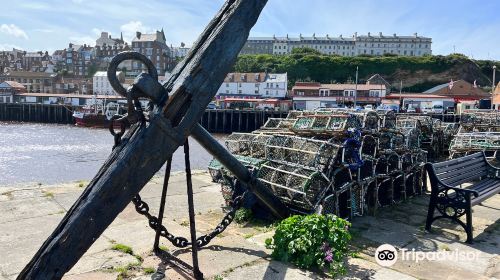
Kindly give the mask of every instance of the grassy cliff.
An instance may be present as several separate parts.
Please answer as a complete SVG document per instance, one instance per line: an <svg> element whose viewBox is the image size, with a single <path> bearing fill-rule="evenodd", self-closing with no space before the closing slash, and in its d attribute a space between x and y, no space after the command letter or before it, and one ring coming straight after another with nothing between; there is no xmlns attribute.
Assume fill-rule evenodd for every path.
<svg viewBox="0 0 500 280"><path fill-rule="evenodd" d="M446 56L428 56L418 57L396 56L368 56L346 57L335 55L323 55L312 49L294 49L291 55L243 55L239 56L233 70L239 72L287 72L290 87L297 81L315 81L325 83L341 83L355 80L356 65L359 67L359 82L363 83L372 75L377 73L383 76L394 88L399 90L399 81L403 80L404 91L420 92L438 84L449 82L451 78L455 80L461 79L472 82L476 79L479 86L489 86L491 82L488 75L491 75L491 67L495 62L500 69L500 62L484 61L474 61L461 54L454 54Z"/></svg>

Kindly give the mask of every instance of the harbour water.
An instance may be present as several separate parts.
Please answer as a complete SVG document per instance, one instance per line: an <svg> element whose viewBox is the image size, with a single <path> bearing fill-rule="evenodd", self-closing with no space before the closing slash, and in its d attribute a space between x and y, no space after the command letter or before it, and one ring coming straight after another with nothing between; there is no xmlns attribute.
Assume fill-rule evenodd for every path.
<svg viewBox="0 0 500 280"><path fill-rule="evenodd" d="M106 129L94 129L77 127L68 125L0 122L0 186L28 183L35 183L48 184L72 181L92 179L110 153L113 145L113 138ZM206 170L208 163L212 158L194 139L190 139L191 168ZM184 156L182 148L174 152L172 170L177 171L184 170ZM214 135L219 141L223 141L224 135Z"/></svg>

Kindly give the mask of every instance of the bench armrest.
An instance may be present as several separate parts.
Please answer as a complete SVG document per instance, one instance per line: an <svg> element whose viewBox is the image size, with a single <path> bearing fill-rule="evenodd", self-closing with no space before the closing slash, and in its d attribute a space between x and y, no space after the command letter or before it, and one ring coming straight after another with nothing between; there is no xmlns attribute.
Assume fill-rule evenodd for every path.
<svg viewBox="0 0 500 280"><path fill-rule="evenodd" d="M447 189L451 189L457 192L461 192L474 195L474 197L478 197L480 195L477 191L469 189L464 189L457 187L452 186L445 183L440 180L436 175L436 173L432 164L430 163L426 163L426 168L428 172L430 178L432 190L433 192L437 192L440 191L440 187L443 187Z"/></svg>
<svg viewBox="0 0 500 280"><path fill-rule="evenodd" d="M439 185L440 185L447 189L451 189L455 191L456 192L463 192L467 194L471 194L475 196L473 197L478 197L479 195L479 193L475 190L459 188L460 187L454 187L444 183L440 181L439 180Z"/></svg>

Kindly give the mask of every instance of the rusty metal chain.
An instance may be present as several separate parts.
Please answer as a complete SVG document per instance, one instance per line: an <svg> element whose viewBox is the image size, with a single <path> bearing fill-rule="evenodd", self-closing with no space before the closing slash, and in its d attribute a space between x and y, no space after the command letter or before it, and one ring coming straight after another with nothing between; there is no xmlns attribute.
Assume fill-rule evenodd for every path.
<svg viewBox="0 0 500 280"><path fill-rule="evenodd" d="M213 231L205 235L198 237L196 242L198 247L201 247L206 245L215 237L224 231L231 223L234 219L236 212L242 205L243 200L248 191L245 191L243 194L237 197L230 203L231 209L224 217L221 221L215 228ZM149 225L153 230L157 231L159 223L158 217L153 216L149 212L149 207L147 203L142 200L138 193L132 200L134 204L136 211L140 214L145 216L148 220ZM193 244L186 239L187 238L175 236L169 232L165 226L160 225L160 235L164 237L168 240L175 246L180 248L184 248Z"/></svg>

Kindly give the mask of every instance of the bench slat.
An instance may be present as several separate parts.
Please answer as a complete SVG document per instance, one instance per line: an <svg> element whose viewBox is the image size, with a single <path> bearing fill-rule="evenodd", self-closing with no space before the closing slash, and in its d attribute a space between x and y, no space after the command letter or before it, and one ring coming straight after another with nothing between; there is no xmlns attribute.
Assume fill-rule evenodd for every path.
<svg viewBox="0 0 500 280"><path fill-rule="evenodd" d="M444 180L448 178L466 173L471 173L478 169L486 169L487 167L485 162L482 162L478 163L473 164L475 165L470 165L466 167L462 168L458 168L444 173L436 174L439 179Z"/></svg>
<svg viewBox="0 0 500 280"><path fill-rule="evenodd" d="M476 184L469 187L467 188L469 189L477 191L480 193L490 188L494 188L498 186L496 185L500 185L500 180L497 180L489 178L487 179L482 180Z"/></svg>
<svg viewBox="0 0 500 280"><path fill-rule="evenodd" d="M479 168L460 175L455 176L447 178L448 179L441 179L442 182L449 185L453 186L457 186L462 184L465 183L474 181L474 180L487 175L487 170Z"/></svg>
<svg viewBox="0 0 500 280"><path fill-rule="evenodd" d="M471 200L471 206L474 206L497 194L500 193L500 187L495 187L497 188L492 188L487 191L488 192L480 193L481 194L477 197L473 197Z"/></svg>
<svg viewBox="0 0 500 280"><path fill-rule="evenodd" d="M459 158L451 160L438 163L434 163L433 166L436 169L438 169L442 167L459 163L466 161L468 161L479 158L482 158L483 156L482 152L477 152L479 153L474 153L474 154Z"/></svg>
<svg viewBox="0 0 500 280"><path fill-rule="evenodd" d="M456 169L465 168L469 166L474 165L481 163L483 163L485 164L483 159L481 158L477 158L469 161L465 161L457 163L446 165L443 166L438 168L434 168L436 172L437 175L451 171Z"/></svg>

